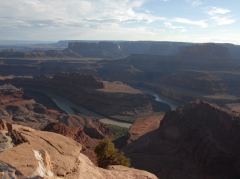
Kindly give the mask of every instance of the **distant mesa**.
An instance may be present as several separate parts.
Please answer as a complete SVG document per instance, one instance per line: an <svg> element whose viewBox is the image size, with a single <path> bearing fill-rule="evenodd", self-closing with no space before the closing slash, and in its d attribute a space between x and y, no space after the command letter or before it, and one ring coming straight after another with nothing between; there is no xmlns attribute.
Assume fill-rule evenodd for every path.
<svg viewBox="0 0 240 179"><path fill-rule="evenodd" d="M118 59L134 54L158 55L163 56L175 56L179 54L184 49L193 47L189 55L195 53L195 55L199 55L203 57L200 52L205 52L206 48L211 51L208 51L205 57L215 57L216 49L219 53L219 58L227 49L233 58L238 58L240 54L238 45L228 44L204 43L195 43L175 42L153 41L79 41L75 41L61 41L57 43L53 44L30 44L23 46L9 45L1 47L0 56L2 58L36 58L40 59L49 58L57 58L61 59L70 58L76 58L76 59L84 57L97 58ZM196 48L201 50L197 54L196 52ZM225 50L221 52L222 49L225 48Z"/></svg>
<svg viewBox="0 0 240 179"><path fill-rule="evenodd" d="M191 60L198 59L224 59L231 58L231 55L228 48L223 46L224 45L211 43L207 43L205 44L197 44L184 48L181 52L180 50L179 56L185 58L191 58Z"/></svg>

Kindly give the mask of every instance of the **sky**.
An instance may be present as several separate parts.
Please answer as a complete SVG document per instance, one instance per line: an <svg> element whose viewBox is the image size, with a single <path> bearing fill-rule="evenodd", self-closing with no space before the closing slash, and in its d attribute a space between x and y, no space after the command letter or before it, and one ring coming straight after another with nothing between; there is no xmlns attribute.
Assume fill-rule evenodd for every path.
<svg viewBox="0 0 240 179"><path fill-rule="evenodd" d="M0 0L0 40L39 40L46 41L69 40L144 40L167 41L202 42L220 42L240 44L240 0Z"/></svg>

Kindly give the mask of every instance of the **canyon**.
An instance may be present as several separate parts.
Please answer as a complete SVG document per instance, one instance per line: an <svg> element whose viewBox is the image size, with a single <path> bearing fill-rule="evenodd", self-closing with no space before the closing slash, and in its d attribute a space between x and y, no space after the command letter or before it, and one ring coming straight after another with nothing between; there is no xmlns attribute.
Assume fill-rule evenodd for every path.
<svg viewBox="0 0 240 179"><path fill-rule="evenodd" d="M240 75L239 46L234 44L165 42L129 41L65 41L54 44L44 45L40 48L30 45L23 47L12 47L12 50L3 48L0 53L0 127L1 131L0 168L0 175L7 176L23 176L32 177L37 176L67 178L125 178L196 179L236 179L240 178L239 163L239 154L240 126L239 122L240 106ZM121 166L111 166L107 169L98 169L94 149L102 139L111 139L117 148L131 160L131 165L134 169ZM25 166L20 162L24 160L28 162ZM14 156L17 160L13 160L9 155Z"/></svg>
<svg viewBox="0 0 240 179"><path fill-rule="evenodd" d="M85 108L85 111L89 111L91 116L95 115L98 116L106 117L121 121L132 122L132 118L134 118L134 116L141 115L145 113L152 113L152 107L149 99L142 92L131 87L121 82L111 82L98 80L94 76L74 73L62 73L60 74L56 74L52 76L42 76L37 78L29 79L14 79L6 82L11 83L21 88L28 89L33 91L36 90L48 94L53 94L56 96L63 96L69 101L75 104L76 107L73 106L73 110L80 114ZM81 106L82 110L77 107L77 106ZM84 112L83 115L87 115Z"/></svg>
<svg viewBox="0 0 240 179"><path fill-rule="evenodd" d="M178 104L182 104L198 98L217 104L228 109L239 110L239 85L239 70L240 66L238 45L209 43L201 44L190 43L162 42L95 42L68 41L63 48L58 50L73 51L81 56L74 58L70 57L58 58L54 59L47 55L43 58L30 58L6 57L2 56L0 65L1 75L6 76L12 75L16 77L36 77L44 75L54 75L58 73L74 73L89 74L97 77L104 81L120 81L129 85L135 88L148 90L158 95L169 99Z"/></svg>

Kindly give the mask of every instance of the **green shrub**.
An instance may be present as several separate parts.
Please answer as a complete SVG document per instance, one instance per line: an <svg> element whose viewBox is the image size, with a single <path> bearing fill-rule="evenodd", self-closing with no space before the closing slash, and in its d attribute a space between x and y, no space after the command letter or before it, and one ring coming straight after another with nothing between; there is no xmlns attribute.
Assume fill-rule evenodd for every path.
<svg viewBox="0 0 240 179"><path fill-rule="evenodd" d="M114 145L110 140L106 139L105 139L98 144L95 149L95 153L97 157L97 162L99 167L106 168L110 165L118 165L129 166L130 164L130 163L129 159L125 157L123 153L117 150Z"/></svg>
<svg viewBox="0 0 240 179"><path fill-rule="evenodd" d="M109 130L110 130L111 134L113 134L112 139L113 141L126 135L127 135L128 131L128 128L125 128L113 125L108 124L106 125Z"/></svg>

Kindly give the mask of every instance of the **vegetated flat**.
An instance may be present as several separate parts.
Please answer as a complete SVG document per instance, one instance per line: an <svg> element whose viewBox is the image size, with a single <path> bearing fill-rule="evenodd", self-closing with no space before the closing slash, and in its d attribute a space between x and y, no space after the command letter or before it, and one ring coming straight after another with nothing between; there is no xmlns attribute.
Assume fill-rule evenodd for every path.
<svg viewBox="0 0 240 179"><path fill-rule="evenodd" d="M115 125L107 124L105 125L109 128L110 132L114 135L113 136L112 140L115 140L126 135L127 135L129 129L127 128L117 126Z"/></svg>
<svg viewBox="0 0 240 179"><path fill-rule="evenodd" d="M126 93L135 94L139 94L143 93L141 91L130 86L121 82L117 81L112 82L104 81L103 80L104 88L99 90L100 91L112 93Z"/></svg>
<svg viewBox="0 0 240 179"><path fill-rule="evenodd" d="M101 122L105 124L111 125L118 126L122 128L131 128L129 127L133 124L125 122L121 122L113 120L107 118L103 118L99 120Z"/></svg>

